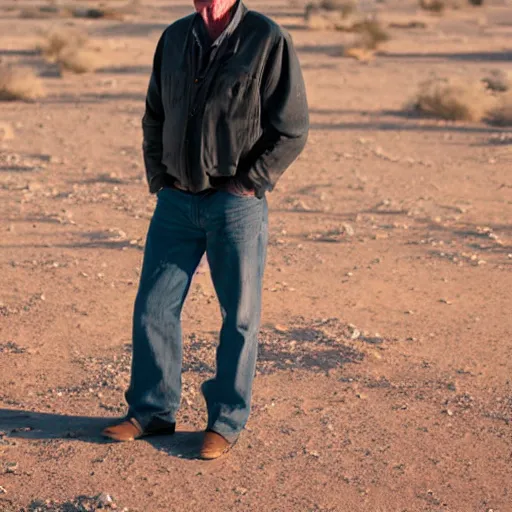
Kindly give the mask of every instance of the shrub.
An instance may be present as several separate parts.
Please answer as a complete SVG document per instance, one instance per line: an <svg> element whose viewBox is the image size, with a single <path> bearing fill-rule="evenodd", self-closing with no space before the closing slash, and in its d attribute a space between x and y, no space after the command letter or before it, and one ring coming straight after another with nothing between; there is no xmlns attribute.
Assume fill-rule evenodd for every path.
<svg viewBox="0 0 512 512"><path fill-rule="evenodd" d="M448 120L478 121L482 120L493 105L495 101L481 82L471 83L466 83L459 80L433 79L421 84L417 95L412 106L418 111Z"/></svg>
<svg viewBox="0 0 512 512"><path fill-rule="evenodd" d="M419 0L419 4L422 9L427 10L433 12L440 13L444 11L446 7L446 3L445 0Z"/></svg>
<svg viewBox="0 0 512 512"><path fill-rule="evenodd" d="M367 49L375 50L383 43L388 41L391 38L382 25L376 20L368 20L353 26L351 31L360 34L354 45L355 46Z"/></svg>
<svg viewBox="0 0 512 512"><path fill-rule="evenodd" d="M357 14L357 8L355 3L350 1L338 1L326 0L319 3L310 3L305 6L305 20L308 27L315 30L333 30L344 24L352 25L355 21L351 18Z"/></svg>
<svg viewBox="0 0 512 512"><path fill-rule="evenodd" d="M492 70L487 77L482 80L486 85L488 89L498 92L505 92L511 88L512 79L512 75L510 72L506 72L502 70Z"/></svg>
<svg viewBox="0 0 512 512"><path fill-rule="evenodd" d="M88 37L86 33L76 28L61 28L52 29L43 34L43 38L38 45L37 48L49 61L56 61L61 52L65 49L71 48L75 49L83 47L88 42Z"/></svg>
<svg viewBox="0 0 512 512"><path fill-rule="evenodd" d="M71 71L80 74L89 72L93 72L100 68L104 65L104 60L101 54L96 50L85 48L74 48L70 47L59 54L57 61L61 69Z"/></svg>
<svg viewBox="0 0 512 512"><path fill-rule="evenodd" d="M43 85L39 77L29 68L15 68L3 65L0 65L0 100L5 101L23 100L24 101L32 101L45 96Z"/></svg>
<svg viewBox="0 0 512 512"><path fill-rule="evenodd" d="M489 120L494 124L505 126L512 126L512 91L509 91L504 94L502 94L497 98L496 103L494 107L490 109L489 116Z"/></svg>
<svg viewBox="0 0 512 512"><path fill-rule="evenodd" d="M343 16L346 16L357 10L357 2L352 0L321 0L318 5L319 8L329 11L336 11L341 12Z"/></svg>

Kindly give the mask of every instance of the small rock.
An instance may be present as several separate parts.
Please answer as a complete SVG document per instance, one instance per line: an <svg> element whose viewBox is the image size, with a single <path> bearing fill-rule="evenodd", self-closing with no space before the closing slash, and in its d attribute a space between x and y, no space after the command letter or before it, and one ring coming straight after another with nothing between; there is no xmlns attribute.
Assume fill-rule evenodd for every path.
<svg viewBox="0 0 512 512"><path fill-rule="evenodd" d="M101 493L97 498L97 502L100 507L111 507L114 502L113 498L110 495L106 493Z"/></svg>
<svg viewBox="0 0 512 512"><path fill-rule="evenodd" d="M0 494L7 494L7 490L4 487L0 486Z"/></svg>
<svg viewBox="0 0 512 512"><path fill-rule="evenodd" d="M16 470L18 467L18 463L16 462L7 462L6 465L5 473L10 474L15 474Z"/></svg>
<svg viewBox="0 0 512 512"><path fill-rule="evenodd" d="M348 236L353 236L355 233L354 229L351 225L347 223L343 223L342 226L344 231L347 235Z"/></svg>
<svg viewBox="0 0 512 512"><path fill-rule="evenodd" d="M351 333L350 335L350 339L354 339L353 340L357 339L361 336L361 332L358 329L354 328Z"/></svg>

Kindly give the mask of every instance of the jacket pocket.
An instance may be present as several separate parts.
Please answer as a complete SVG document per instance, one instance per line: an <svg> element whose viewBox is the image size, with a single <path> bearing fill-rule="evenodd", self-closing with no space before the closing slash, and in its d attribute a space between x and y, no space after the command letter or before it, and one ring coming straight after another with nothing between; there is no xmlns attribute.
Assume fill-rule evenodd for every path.
<svg viewBox="0 0 512 512"><path fill-rule="evenodd" d="M212 170L211 175L222 176L233 176L236 171L241 155L249 150L258 138L260 123L260 100L257 81L253 75L246 70L239 69L225 69L217 75L207 106L203 122L203 161L206 168Z"/></svg>

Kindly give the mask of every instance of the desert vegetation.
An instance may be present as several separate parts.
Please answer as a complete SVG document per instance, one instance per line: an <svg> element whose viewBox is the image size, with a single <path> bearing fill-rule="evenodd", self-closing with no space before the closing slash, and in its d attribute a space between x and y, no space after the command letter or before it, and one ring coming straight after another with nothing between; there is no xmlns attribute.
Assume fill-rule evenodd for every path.
<svg viewBox="0 0 512 512"><path fill-rule="evenodd" d="M105 63L105 59L100 49L93 46L90 42L86 32L77 28L59 27L43 33L37 47L41 54L50 62L55 63L63 70L79 73L93 72L102 67Z"/></svg>
<svg viewBox="0 0 512 512"><path fill-rule="evenodd" d="M97 6L55 3L49 3L44 5L24 7L20 11L20 17L31 19L71 18L98 19L116 20L120 21L124 20L126 15L135 13L139 4L139 0L133 0L120 6L107 6L103 3L98 4Z"/></svg>
<svg viewBox="0 0 512 512"><path fill-rule="evenodd" d="M419 0L419 6L423 9L430 12L435 13L443 13L447 9L460 9L468 5L477 6L481 6L484 4L484 0Z"/></svg>
<svg viewBox="0 0 512 512"><path fill-rule="evenodd" d="M500 70L494 70L489 76L479 81L467 81L460 78L433 78L421 83L416 96L408 107L420 113L447 120L476 122L485 121L497 124L506 125L510 123L512 98L509 89L508 74Z"/></svg>
<svg viewBox="0 0 512 512"><path fill-rule="evenodd" d="M306 5L304 14L307 27L313 30L332 30L344 32L353 36L352 41L343 46L342 55L365 61L371 60L374 56L377 49L384 43L390 39L390 35L374 14L362 11L356 1L346 0L325 0L315 3L310 3Z"/></svg>
<svg viewBox="0 0 512 512"><path fill-rule="evenodd" d="M349 0L329 1L325 0L317 3L306 3L304 16L306 24L310 29L317 30L344 30L348 31L354 29L358 25L366 21L367 16L359 10L357 2Z"/></svg>
<svg viewBox="0 0 512 512"><path fill-rule="evenodd" d="M41 79L37 76L33 70L27 67L17 67L2 64L0 67L0 101L12 101L16 100L29 101L34 101L45 96L45 91Z"/></svg>
<svg viewBox="0 0 512 512"><path fill-rule="evenodd" d="M479 82L468 83L458 79L442 79L436 78L424 82L420 85L419 90L412 106L417 111L448 120L475 121L480 121L494 104L494 99L488 92L483 83Z"/></svg>
<svg viewBox="0 0 512 512"><path fill-rule="evenodd" d="M504 126L512 126L512 90L508 90L508 91L498 97L496 103L491 109L489 113L489 117L491 122L497 125Z"/></svg>

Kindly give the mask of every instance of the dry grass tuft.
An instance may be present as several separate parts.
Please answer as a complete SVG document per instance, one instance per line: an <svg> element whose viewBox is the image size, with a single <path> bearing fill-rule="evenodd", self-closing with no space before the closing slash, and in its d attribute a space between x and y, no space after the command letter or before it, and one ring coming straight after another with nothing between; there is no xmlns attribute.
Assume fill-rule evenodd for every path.
<svg viewBox="0 0 512 512"><path fill-rule="evenodd" d="M374 20L368 20L352 27L351 31L352 31L358 34L355 40L351 45L344 47L343 52L343 56L352 58L364 62L368 62L374 59L377 50L382 44L390 39L389 35L378 21Z"/></svg>
<svg viewBox="0 0 512 512"><path fill-rule="evenodd" d="M48 61L58 64L61 70L70 71L76 73L82 73L93 72L105 65L105 60L98 49L94 49L87 46L89 42L87 33L76 29L62 28L57 28L45 34L43 41L39 45L39 49Z"/></svg>
<svg viewBox="0 0 512 512"><path fill-rule="evenodd" d="M446 1L444 0L419 0L419 4L421 8L428 11L437 13L441 13L445 10L446 6Z"/></svg>
<svg viewBox="0 0 512 512"><path fill-rule="evenodd" d="M466 83L460 80L433 79L422 83L412 106L417 111L448 120L479 121L483 119L495 103L495 99L489 94L485 87L481 82L471 83Z"/></svg>
<svg viewBox="0 0 512 512"><path fill-rule="evenodd" d="M96 7L69 5L56 5L52 2L51 4L47 5L32 7L28 7L21 10L20 15L23 18L49 19L50 18L70 18L103 19L124 20L125 15L136 12L140 0L131 0L130 2L116 8L106 7L102 5Z"/></svg>
<svg viewBox="0 0 512 512"><path fill-rule="evenodd" d="M351 31L355 32L359 35L357 40L354 45L355 46L371 50L376 50L384 43L390 40L390 36L381 24L376 20L367 20L352 27Z"/></svg>
<svg viewBox="0 0 512 512"><path fill-rule="evenodd" d="M318 4L318 8L329 11L336 11L341 12L343 16L347 16L357 10L357 2L353 0L321 0Z"/></svg>
<svg viewBox="0 0 512 512"><path fill-rule="evenodd" d="M30 101L34 101L45 96L44 89L40 78L29 68L16 68L0 65L0 101L13 101L17 100Z"/></svg>
<svg viewBox="0 0 512 512"><path fill-rule="evenodd" d="M85 48L69 48L62 52L61 52L57 60L58 64L60 65L61 69L73 72L79 74L96 71L105 65L105 61L102 55L96 50Z"/></svg>
<svg viewBox="0 0 512 512"><path fill-rule="evenodd" d="M355 2L348 0L332 1L334 0L325 0L318 3L308 3L305 8L305 20L308 28L315 30L334 30L343 25L352 24L356 21L361 21L361 18L354 20L353 17L357 15L357 6Z"/></svg>
<svg viewBox="0 0 512 512"><path fill-rule="evenodd" d="M505 92L512 88L512 73L501 70L492 70L488 76L484 77L482 81L486 84L487 88L493 91L498 92Z"/></svg>
<svg viewBox="0 0 512 512"><path fill-rule="evenodd" d="M80 7L72 9L72 13L73 17L77 18L98 19L106 19L122 21L124 20L124 13L120 9L104 8L95 8Z"/></svg>
<svg viewBox="0 0 512 512"><path fill-rule="evenodd" d="M489 114L489 121L494 124L502 126L512 126L512 90L509 91L501 95L497 98L496 103L494 107L490 109Z"/></svg>
<svg viewBox="0 0 512 512"><path fill-rule="evenodd" d="M23 8L20 13L20 18L35 19L46 19L64 17L72 17L72 13L71 9L59 7L55 5L47 5L45 6L34 6Z"/></svg>
<svg viewBox="0 0 512 512"><path fill-rule="evenodd" d="M390 28L405 29L424 29L428 27L427 23L423 21L411 20L409 21L405 21L401 22L401 21L390 22L389 25Z"/></svg>
<svg viewBox="0 0 512 512"><path fill-rule="evenodd" d="M74 49L83 47L88 42L88 35L84 32L75 28L55 28L43 34L43 38L37 46L37 49L44 55L46 59L52 62L56 62L60 54L65 50L73 47Z"/></svg>
<svg viewBox="0 0 512 512"><path fill-rule="evenodd" d="M432 13L442 14L447 8L454 9L460 9L467 4L467 0L419 0L419 6L424 10L428 11Z"/></svg>

